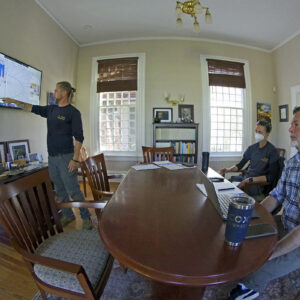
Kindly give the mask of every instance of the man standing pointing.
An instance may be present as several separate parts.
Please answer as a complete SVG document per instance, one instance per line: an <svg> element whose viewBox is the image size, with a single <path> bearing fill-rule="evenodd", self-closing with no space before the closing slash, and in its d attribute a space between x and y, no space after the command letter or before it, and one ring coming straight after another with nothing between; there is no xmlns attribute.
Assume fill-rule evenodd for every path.
<svg viewBox="0 0 300 300"><path fill-rule="evenodd" d="M57 196L61 202L68 202L70 197L75 201L84 201L84 197L80 189L77 177L77 170L80 165L79 160L80 150L84 138L82 127L81 114L71 103L75 90L69 82L58 82L54 94L55 100L58 105L52 105L42 106L29 104L13 99L7 98L3 98L3 102L8 103L14 103L23 109L32 112L41 116L47 118L47 126L48 130L47 135L48 161L49 173L54 185ZM64 226L76 219L72 210L68 208L62 210L61 224ZM91 229L90 212L86 209L80 208L80 214L83 220L83 229ZM75 140L75 147L73 143L73 136Z"/></svg>

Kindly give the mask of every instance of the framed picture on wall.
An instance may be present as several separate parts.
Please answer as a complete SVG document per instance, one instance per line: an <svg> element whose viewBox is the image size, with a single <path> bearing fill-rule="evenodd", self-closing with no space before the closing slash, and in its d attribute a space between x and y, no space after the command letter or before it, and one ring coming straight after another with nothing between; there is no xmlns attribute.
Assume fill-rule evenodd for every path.
<svg viewBox="0 0 300 300"><path fill-rule="evenodd" d="M30 148L29 144L29 140L28 139L26 140L22 140L8 141L7 144L8 152L10 155L12 160L25 159L29 158Z"/></svg>
<svg viewBox="0 0 300 300"><path fill-rule="evenodd" d="M172 122L172 108L153 108L153 117L155 120L159 120L159 122L163 122L167 123L168 122Z"/></svg>
<svg viewBox="0 0 300 300"><path fill-rule="evenodd" d="M271 123L271 118L272 120L271 113L271 104L267 103L257 103L257 121L262 120L266 121Z"/></svg>
<svg viewBox="0 0 300 300"><path fill-rule="evenodd" d="M0 142L0 163L5 162L6 160L6 152L7 154L6 143L4 142Z"/></svg>
<svg viewBox="0 0 300 300"><path fill-rule="evenodd" d="M180 105L182 104L178 105L178 117L182 120L180 121L190 123L194 122L194 105Z"/></svg>
<svg viewBox="0 0 300 300"><path fill-rule="evenodd" d="M287 104L285 105L280 105L279 108L279 118L280 122L288 122L288 106Z"/></svg>

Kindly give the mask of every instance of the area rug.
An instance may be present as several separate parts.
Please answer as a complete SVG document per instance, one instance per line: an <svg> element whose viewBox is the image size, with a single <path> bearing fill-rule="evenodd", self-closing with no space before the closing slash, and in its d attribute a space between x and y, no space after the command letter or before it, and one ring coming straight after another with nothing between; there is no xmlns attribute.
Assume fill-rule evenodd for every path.
<svg viewBox="0 0 300 300"><path fill-rule="evenodd" d="M130 270L128 270L126 274L122 273L120 266L116 260L103 294L102 295L101 300L159 300L153 292L155 283ZM263 293L259 296L258 300L293 300L300 290L300 269L282 278L271 281ZM208 287L207 286L203 299L206 300L223 300L227 298L230 291L235 285L235 283L230 284ZM64 298L48 295L48 300L64 300ZM33 300L43 300L38 292L34 297ZM168 300L173 300L169 298Z"/></svg>

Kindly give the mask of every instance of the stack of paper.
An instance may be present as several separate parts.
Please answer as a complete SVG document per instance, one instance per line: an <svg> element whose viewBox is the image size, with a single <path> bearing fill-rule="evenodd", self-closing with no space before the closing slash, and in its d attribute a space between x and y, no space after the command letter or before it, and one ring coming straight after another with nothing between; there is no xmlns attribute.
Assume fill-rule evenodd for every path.
<svg viewBox="0 0 300 300"><path fill-rule="evenodd" d="M138 171L143 170L157 169L161 167L158 166L153 164L138 164L140 165L135 165L131 167Z"/></svg>

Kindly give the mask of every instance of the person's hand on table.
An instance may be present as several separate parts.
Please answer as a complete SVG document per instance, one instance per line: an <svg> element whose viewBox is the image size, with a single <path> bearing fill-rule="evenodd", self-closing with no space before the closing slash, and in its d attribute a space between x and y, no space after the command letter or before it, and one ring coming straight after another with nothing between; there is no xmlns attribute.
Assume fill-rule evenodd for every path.
<svg viewBox="0 0 300 300"><path fill-rule="evenodd" d="M226 171L227 173L227 169L226 168L222 168L219 173L220 173L220 176L221 174L224 178Z"/></svg>
<svg viewBox="0 0 300 300"><path fill-rule="evenodd" d="M241 189L245 189L244 188L247 183L249 183L249 178L247 178L245 179L238 184L240 185L236 186Z"/></svg>

